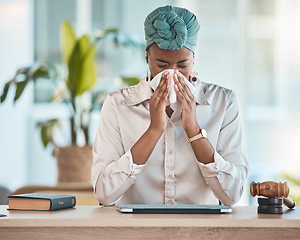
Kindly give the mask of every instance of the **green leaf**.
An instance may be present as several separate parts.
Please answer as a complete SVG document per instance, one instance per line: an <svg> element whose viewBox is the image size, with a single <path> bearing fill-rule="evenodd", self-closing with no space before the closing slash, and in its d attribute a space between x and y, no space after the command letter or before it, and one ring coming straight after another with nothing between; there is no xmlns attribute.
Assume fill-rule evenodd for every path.
<svg viewBox="0 0 300 240"><path fill-rule="evenodd" d="M32 66L18 69L13 79L5 84L3 92L1 96L0 101L1 103L5 101L6 98L11 84L15 84L16 86L16 90L15 94L14 101L15 102L20 98L27 84L30 80L35 80L39 77L50 77L48 67L45 65L41 65L35 64ZM22 81L19 79L22 79L25 78L25 79L26 80Z"/></svg>
<svg viewBox="0 0 300 240"><path fill-rule="evenodd" d="M66 64L68 63L73 50L76 42L76 37L73 29L69 22L65 21L63 22L62 22L60 31L61 35L61 45L62 55L63 59Z"/></svg>
<svg viewBox="0 0 300 240"><path fill-rule="evenodd" d="M136 77L121 77L122 81L127 85L130 86L138 84L140 81L140 79Z"/></svg>
<svg viewBox="0 0 300 240"><path fill-rule="evenodd" d="M90 43L90 38L86 35L84 35L80 38L79 39L80 51L82 56L84 56L84 55L87 51L89 47Z"/></svg>
<svg viewBox="0 0 300 240"><path fill-rule="evenodd" d="M79 39L76 43L68 64L69 74L67 81L67 85L73 96L81 95L83 93L94 85L96 81L96 72L95 63L96 49L96 45L90 44L90 40L88 36L84 35Z"/></svg>
<svg viewBox="0 0 300 240"><path fill-rule="evenodd" d="M74 48L69 60L68 65L68 70L69 70L68 74L67 85L69 89L73 96L76 96L78 85L79 80L80 82L81 74L81 64L82 66L81 59L81 54L80 43L81 42L77 41Z"/></svg>
<svg viewBox="0 0 300 240"><path fill-rule="evenodd" d="M107 34L108 33L117 33L118 31L118 29L116 28L108 28L107 30L106 28L104 32Z"/></svg>
<svg viewBox="0 0 300 240"><path fill-rule="evenodd" d="M16 91L14 99L14 103L15 102L19 99L25 88L29 80L27 77L24 81L18 82L16 84Z"/></svg>
<svg viewBox="0 0 300 240"><path fill-rule="evenodd" d="M26 74L24 75L28 74L29 70L30 72L31 67L29 66L30 67L21 68L17 70L16 76L20 75L21 74Z"/></svg>
<svg viewBox="0 0 300 240"><path fill-rule="evenodd" d="M85 76L83 72L83 67L85 59L85 55L88 49L90 43L90 39L87 35L83 35L80 39L78 39L75 46L71 56L68 64L69 70L68 86L71 91L73 96L81 95L79 93L79 91L80 87L85 79Z"/></svg>
<svg viewBox="0 0 300 240"><path fill-rule="evenodd" d="M41 137L44 148L45 147L51 142L53 142L53 132L55 127L58 126L59 122L59 120L57 119L51 119L44 122L38 122L37 125L40 129L41 127Z"/></svg>
<svg viewBox="0 0 300 240"><path fill-rule="evenodd" d="M13 82L15 80L12 80L10 81L5 84L3 92L1 96L1 103L4 102L7 96L8 91L10 86Z"/></svg>
<svg viewBox="0 0 300 240"><path fill-rule="evenodd" d="M47 126L42 126L41 129L41 134L42 142L44 147L47 147L48 143L52 140L51 139L48 134L49 130L49 127Z"/></svg>
<svg viewBox="0 0 300 240"><path fill-rule="evenodd" d="M39 68L35 70L32 76L33 79L35 80L40 77L49 77L49 71L46 66L40 66Z"/></svg>
<svg viewBox="0 0 300 240"><path fill-rule="evenodd" d="M96 40L99 41L107 36L107 35L116 34L118 33L118 29L116 28L110 28L103 30L99 30L96 37Z"/></svg>
<svg viewBox="0 0 300 240"><path fill-rule="evenodd" d="M82 64L81 81L79 81L78 89L77 90L77 94L80 95L84 93L86 91L90 89L95 85L97 76L96 71L95 61L96 53L96 46L94 45L89 48L82 60L83 61Z"/></svg>

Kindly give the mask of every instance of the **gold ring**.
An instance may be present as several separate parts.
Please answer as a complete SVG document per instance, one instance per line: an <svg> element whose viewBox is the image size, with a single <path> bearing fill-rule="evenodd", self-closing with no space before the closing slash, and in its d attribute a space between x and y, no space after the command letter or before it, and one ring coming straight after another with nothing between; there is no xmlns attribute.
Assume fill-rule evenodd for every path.
<svg viewBox="0 0 300 240"><path fill-rule="evenodd" d="M161 98L160 97L156 97L156 99L160 100Z"/></svg>

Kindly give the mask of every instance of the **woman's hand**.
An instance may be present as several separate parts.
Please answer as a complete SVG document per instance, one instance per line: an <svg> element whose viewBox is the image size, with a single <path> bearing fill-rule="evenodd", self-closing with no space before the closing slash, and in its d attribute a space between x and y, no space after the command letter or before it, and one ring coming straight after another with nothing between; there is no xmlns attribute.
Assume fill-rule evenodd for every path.
<svg viewBox="0 0 300 240"><path fill-rule="evenodd" d="M196 104L194 96L191 92L189 88L184 81L182 77L178 72L178 70L176 70L173 76L174 82L175 83L174 88L182 108L182 115L181 117L182 125L186 132L188 136L189 137L190 137L194 136L200 132L200 128L197 122L196 115Z"/></svg>
<svg viewBox="0 0 300 240"><path fill-rule="evenodd" d="M150 129L162 134L166 127L167 121L166 117L165 106L167 99L168 96L170 92L170 76L169 72L166 71L162 76L162 77L158 86L152 95L150 99L150 114L151 122L149 128Z"/></svg>

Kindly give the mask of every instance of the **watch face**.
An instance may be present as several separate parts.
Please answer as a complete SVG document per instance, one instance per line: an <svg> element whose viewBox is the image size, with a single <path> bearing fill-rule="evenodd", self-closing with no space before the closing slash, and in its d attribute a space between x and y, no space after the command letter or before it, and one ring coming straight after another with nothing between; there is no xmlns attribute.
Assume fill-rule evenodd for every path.
<svg viewBox="0 0 300 240"><path fill-rule="evenodd" d="M203 137L207 138L207 133L205 129L201 129L201 133Z"/></svg>

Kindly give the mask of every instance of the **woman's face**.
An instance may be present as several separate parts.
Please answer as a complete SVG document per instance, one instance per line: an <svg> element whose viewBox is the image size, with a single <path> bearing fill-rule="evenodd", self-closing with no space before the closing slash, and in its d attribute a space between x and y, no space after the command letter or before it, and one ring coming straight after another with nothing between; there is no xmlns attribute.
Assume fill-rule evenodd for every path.
<svg viewBox="0 0 300 240"><path fill-rule="evenodd" d="M155 43L151 45L147 51L148 62L150 71L152 77L156 76L159 73L166 69L176 69L181 73L188 79L192 71L194 62L194 56L193 52L184 47L181 48L177 50L168 50L160 49Z"/></svg>

